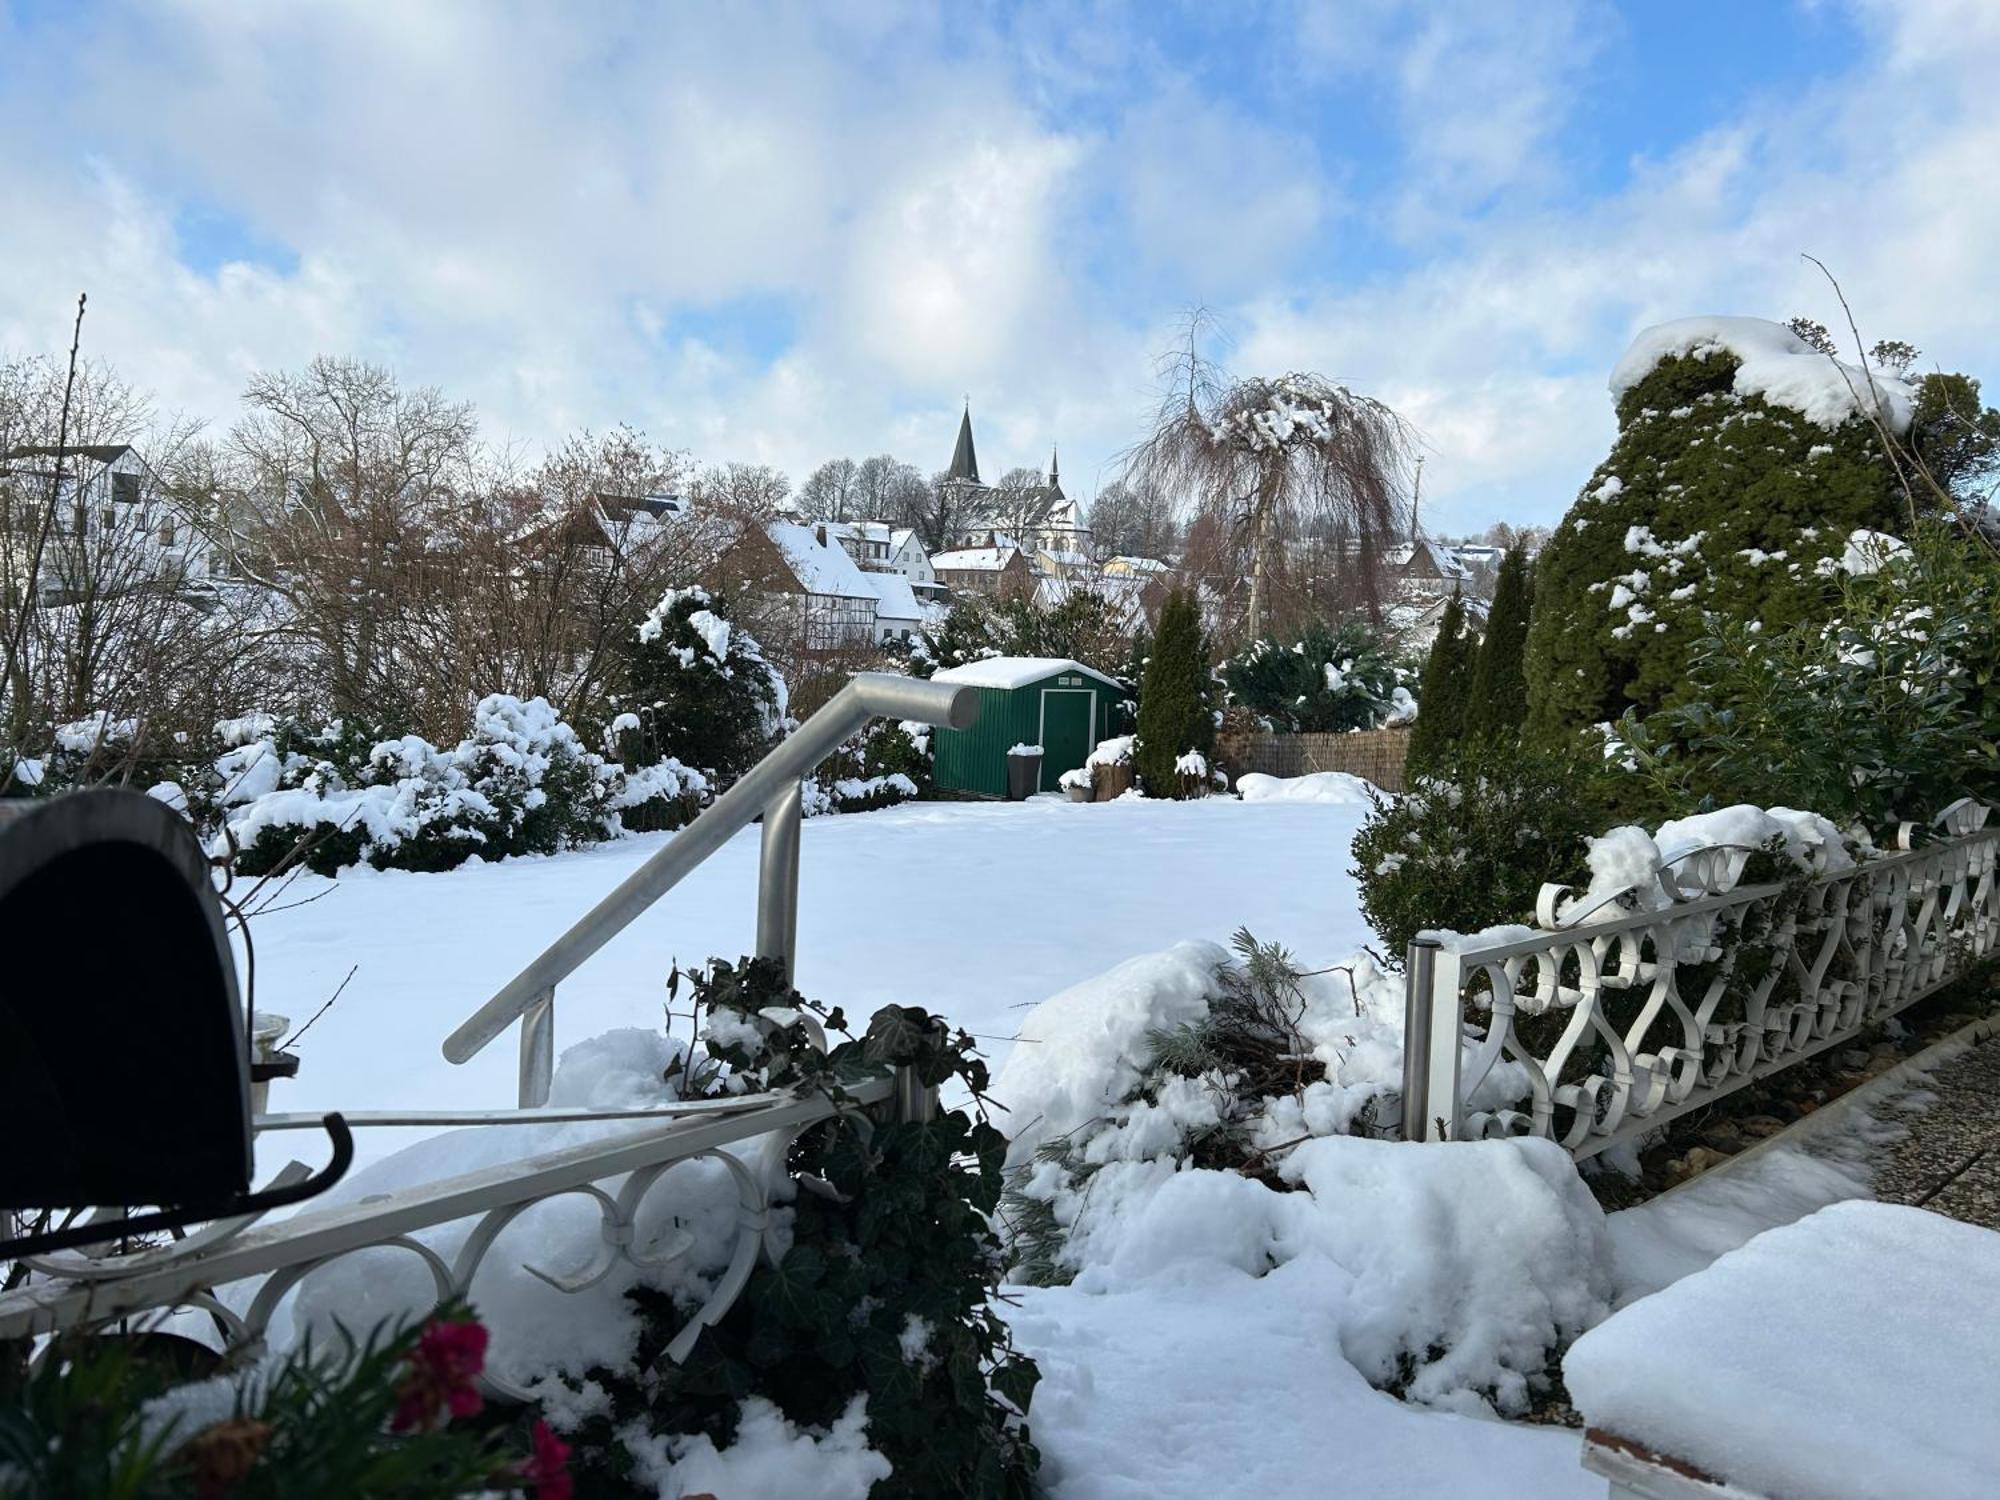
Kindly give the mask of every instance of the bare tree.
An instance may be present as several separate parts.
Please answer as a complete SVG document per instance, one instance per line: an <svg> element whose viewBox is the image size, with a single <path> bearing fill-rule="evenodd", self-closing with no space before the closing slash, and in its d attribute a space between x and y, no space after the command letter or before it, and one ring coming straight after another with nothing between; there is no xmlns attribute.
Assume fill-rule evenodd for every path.
<svg viewBox="0 0 2000 1500"><path fill-rule="evenodd" d="M1406 516L1404 478L1411 443L1408 426L1384 404L1310 373L1232 380L1198 353L1202 322L1191 318L1186 344L1162 362L1167 385L1151 434L1127 455L1127 482L1182 498L1199 508L1221 508L1247 538L1251 571L1246 627L1253 637L1264 632L1275 572L1286 565L1280 549L1291 539L1304 540L1316 563L1329 563L1348 579L1370 613L1379 613L1378 562L1380 551L1403 534Z"/></svg>
<svg viewBox="0 0 2000 1500"><path fill-rule="evenodd" d="M331 713L438 730L452 714L436 701L425 644L439 630L438 612L448 603L438 585L457 571L443 541L457 529L456 511L478 488L482 462L473 410L430 388L404 392L386 368L323 355L301 372L258 375L244 392L248 411L230 432L227 446L234 473L225 504L211 523L236 575L280 600L297 640L314 651Z"/></svg>
<svg viewBox="0 0 2000 1500"><path fill-rule="evenodd" d="M149 401L108 371L82 362L74 342L68 362L31 358L0 367L0 674L0 744L18 755L42 750L66 722L94 721L105 744L87 747L89 762L132 764L178 732L204 730L267 666L266 644L236 595L210 581L199 536L188 523L184 480L197 429L185 420L155 418ZM16 773L11 756L0 761L0 785Z"/></svg>
<svg viewBox="0 0 2000 1500"><path fill-rule="evenodd" d="M856 513L867 519L883 520L895 527L922 531L931 505L931 486L915 466L883 454L865 460L858 467L856 481Z"/></svg>
<svg viewBox="0 0 2000 1500"><path fill-rule="evenodd" d="M771 466L734 462L704 469L694 480L689 493L698 505L742 513L768 516L776 512L791 493L787 477Z"/></svg>
<svg viewBox="0 0 2000 1500"><path fill-rule="evenodd" d="M837 458L823 463L810 474L798 492L800 510L810 518L844 522L850 519L872 519L873 513L862 508L859 481L860 466L848 458Z"/></svg>

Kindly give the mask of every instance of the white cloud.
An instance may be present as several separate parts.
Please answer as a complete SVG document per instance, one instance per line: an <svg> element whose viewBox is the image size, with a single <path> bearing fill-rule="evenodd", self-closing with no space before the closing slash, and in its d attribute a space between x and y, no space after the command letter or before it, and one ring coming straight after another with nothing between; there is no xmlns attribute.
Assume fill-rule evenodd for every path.
<svg viewBox="0 0 2000 1500"><path fill-rule="evenodd" d="M606 8L185 6L68 19L59 38L0 18L0 351L59 348L77 289L92 292L86 344L173 407L226 418L247 373L332 352L363 354L478 403L495 432L535 441L624 419L707 457L769 460L800 474L831 454L891 450L928 469L945 462L961 393L970 392L988 464L1038 463L1061 441L1067 477L1085 490L1143 422L1176 307L1208 300L1233 324L1240 369L1318 368L1402 405L1431 442L1426 508L1441 526L1554 518L1609 442L1604 374L1637 325L1700 311L1839 316L1802 249L1837 267L1872 336L1899 335L1974 373L2000 349L2000 311L1983 295L2000 237L2000 205L1987 184L2000 141L1984 97L2000 57L2000 24L1990 6L1856 0L1875 45L1858 74L1756 101L1693 141L1661 143L1608 195L1573 201L1560 147L1571 100L1610 33L1581 0L1500 18L1485 5L1304 7L1267 49L1267 75L1223 78L1130 34L1147 12L1033 13L1009 32L983 13L913 3L866 8ZM1397 153L1387 201L1355 202L1339 149L1305 136L1300 103L1345 92L1385 99L1398 134L1352 148ZM189 212L221 217L292 253L195 269ZM1402 262L1341 285L1324 269L1363 220L1403 237ZM784 347L738 346L689 314L739 304L772 310Z"/></svg>

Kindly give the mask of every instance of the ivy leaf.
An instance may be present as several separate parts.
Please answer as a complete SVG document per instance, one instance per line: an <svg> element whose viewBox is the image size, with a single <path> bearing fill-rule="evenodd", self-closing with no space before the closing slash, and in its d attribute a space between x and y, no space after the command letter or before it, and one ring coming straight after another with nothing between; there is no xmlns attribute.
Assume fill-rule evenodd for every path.
<svg viewBox="0 0 2000 1500"><path fill-rule="evenodd" d="M1017 1355L1009 1358L994 1368L990 1377L993 1389L1023 1414L1028 1412L1033 1394L1041 1378L1041 1373L1033 1361Z"/></svg>

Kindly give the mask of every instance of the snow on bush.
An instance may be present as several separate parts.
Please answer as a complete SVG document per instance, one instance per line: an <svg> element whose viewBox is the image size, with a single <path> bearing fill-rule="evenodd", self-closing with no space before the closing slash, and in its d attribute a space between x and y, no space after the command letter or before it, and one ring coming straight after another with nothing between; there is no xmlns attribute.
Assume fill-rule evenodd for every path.
<svg viewBox="0 0 2000 1500"><path fill-rule="evenodd" d="M725 786L761 758L784 733L789 720L786 684L751 633L730 621L727 603L700 588L666 590L626 642L626 691L617 701L612 744L628 765L671 758L699 768Z"/></svg>
<svg viewBox="0 0 2000 1500"><path fill-rule="evenodd" d="M1636 336L1614 368L1608 384L1614 401L1639 383L1663 360L1678 355L1704 360L1723 352L1737 359L1732 389L1740 396L1760 396L1772 404L1795 410L1817 426L1832 429L1856 416L1877 414L1894 433L1908 430L1916 395L1910 383L1873 368L1865 370L1814 349L1789 328L1763 319L1725 316L1700 316L1674 320L1645 329Z"/></svg>
<svg viewBox="0 0 2000 1500"><path fill-rule="evenodd" d="M1802 873L1836 872L1854 867L1854 851L1833 822L1816 814L1781 807L1764 810L1745 804L1669 821L1651 835L1635 825L1618 826L1588 840L1585 859L1590 879L1585 889L1558 902L1555 918L1563 926L1613 920L1633 910L1662 910L1680 895L1694 894L1693 858L1705 850L1719 851L1723 858L1706 862L1705 886L1726 891L1740 881L1753 855L1765 852L1781 855L1790 868Z"/></svg>
<svg viewBox="0 0 2000 1500"><path fill-rule="evenodd" d="M1372 1381L1436 1406L1522 1410L1557 1350L1607 1310L1610 1259L1601 1213L1563 1151L1544 1140L1510 1140L1430 1149L1360 1137L1401 1084L1402 985L1364 954L1322 973L1302 974L1279 951L1239 935L1236 953L1196 942L1130 961L1035 1008L992 1089L1010 1123L1008 1219L1018 1278L1113 1292L1157 1277L1198 1278L1220 1264L1253 1276L1306 1255L1334 1260L1353 1282L1338 1328L1344 1355ZM1518 1070L1506 1069L1481 1086L1484 1099L1526 1089Z"/></svg>
<svg viewBox="0 0 2000 1500"><path fill-rule="evenodd" d="M1290 647L1266 636L1222 664L1220 670L1232 704L1252 712L1268 730L1280 732L1338 732L1364 730L1414 717L1414 699L1397 680L1397 670L1383 645L1366 626L1351 621L1335 629L1317 623Z"/></svg>
<svg viewBox="0 0 2000 1500"><path fill-rule="evenodd" d="M239 741L214 761L210 792L226 837L242 850L245 873L260 874L304 848L303 861L324 874L364 860L378 868L445 869L472 857L553 852L610 837L635 810L670 808L689 814L706 796L709 784L700 773L671 760L626 771L590 751L547 701L494 694L478 702L469 737L447 750L413 735L373 742L362 727L336 723L316 732L256 714L217 725L219 739Z"/></svg>

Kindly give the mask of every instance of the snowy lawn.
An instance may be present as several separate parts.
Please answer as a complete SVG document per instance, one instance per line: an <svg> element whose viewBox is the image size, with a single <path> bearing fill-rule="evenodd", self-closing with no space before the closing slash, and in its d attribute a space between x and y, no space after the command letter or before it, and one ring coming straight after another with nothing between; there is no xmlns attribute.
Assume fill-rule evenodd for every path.
<svg viewBox="0 0 2000 1500"><path fill-rule="evenodd" d="M1328 1484L1469 1497L1598 1496L1603 1485L1580 1469L1577 1434L1406 1406L1370 1387L1364 1375L1435 1323L1460 1359L1519 1367L1548 1327L1572 1327L1695 1268L1766 1227L1865 1186L1836 1168L1823 1183L1773 1152L1753 1198L1780 1184L1798 1191L1783 1205L1707 1201L1694 1192L1606 1222L1558 1154L1504 1143L1403 1157L1411 1148L1336 1136L1291 1157L1310 1194L1284 1195L1228 1174L1171 1172L1109 1216L1087 1271L1070 1287L1010 1290L1009 1320L1046 1375L1032 1417L1054 1500L1321 1494ZM1163 951L1247 926L1315 966L1341 962L1370 940L1346 869L1365 805L1332 783L1265 788L1266 801L928 804L806 823L799 937L802 988L860 1021L882 1003L922 1004L977 1033L997 1068L1031 1007L1081 984L1080 1014L1105 1006L1134 1026L1161 1000L1133 978L1192 961ZM515 1035L460 1069L437 1050L446 1033L668 837L651 835L595 850L451 872L306 878L255 925L259 1006L303 1020L358 966L348 989L303 1040L301 1077L274 1089L273 1108L504 1107L513 1102ZM757 835L748 830L559 989L558 1053L623 1026L657 1033L670 965L744 953L752 942ZM620 1357L624 1272L576 1299L528 1282L522 1244L474 1292L498 1328L499 1353L532 1351L573 1371ZM368 1132L346 1198L538 1150L599 1125L446 1134L385 1162L414 1132ZM565 1059L558 1095L598 1096L597 1074L637 1067L620 1087L637 1099L655 1094L665 1045L630 1031ZM1392 977L1374 977L1370 1006L1337 1041L1361 1080L1392 1076L1400 1025ZM405 1294L366 1257L307 1283L320 1313L382 1315ZM576 1203L547 1205L527 1227L546 1263L565 1264L596 1239L595 1215ZM1049 1129L1051 1096L1087 1083L1022 1042L1018 1062L1056 1089L1002 1129ZM778 1438L726 1458L719 1474L749 1496ZM798 1460L820 1472L845 1438L793 1438ZM1342 1115L1363 1096L1334 1072L1321 1105ZM703 1190L699 1162L679 1169L698 1198ZM1059 1003L1035 1023L1046 1031L1067 1013ZM722 1196L717 1247L734 1211ZM1444 1387L1437 1405L1474 1406Z"/></svg>
<svg viewBox="0 0 2000 1500"><path fill-rule="evenodd" d="M977 1034L997 1069L1027 1008L1126 959L1191 937L1223 940L1241 924L1317 963L1338 960L1369 940L1349 874L1349 844L1367 809L1350 803L1132 802L1081 805L1046 796L1025 804L931 803L806 821L803 836L798 964L802 991L860 1021L884 1003L924 1005ZM331 881L304 875L284 900L318 899L255 920L257 1007L304 1022L358 964L348 989L302 1040L299 1078L273 1087L273 1110L512 1107L519 1033L511 1031L462 1068L445 1062L438 1047L452 1029L671 835L647 835L595 849L432 874L356 872ZM557 1050L619 1026L658 1027L670 966L745 954L753 944L758 830L745 831L557 990ZM364 1161L408 1140L402 1132L367 1132L359 1143Z"/></svg>

